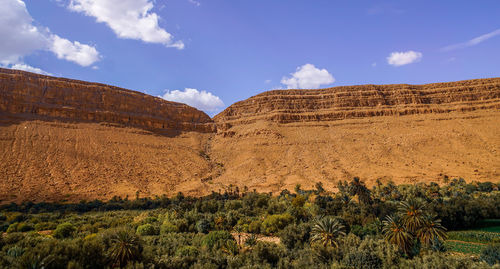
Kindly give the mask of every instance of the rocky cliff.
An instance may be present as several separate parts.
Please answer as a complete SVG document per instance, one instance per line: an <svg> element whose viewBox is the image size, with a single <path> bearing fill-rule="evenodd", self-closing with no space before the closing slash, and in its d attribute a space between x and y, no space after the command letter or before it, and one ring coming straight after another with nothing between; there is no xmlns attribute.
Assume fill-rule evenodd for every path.
<svg viewBox="0 0 500 269"><path fill-rule="evenodd" d="M47 76L20 71L0 68L0 112L23 116L37 116L63 119L73 121L101 122L114 123L143 128L158 131L187 131L210 132L215 131L215 126L208 115L192 107L179 103L171 102L138 92L107 85Z"/></svg>
<svg viewBox="0 0 500 269"><path fill-rule="evenodd" d="M316 122L368 117L436 113L444 113L456 111L470 111L482 109L500 108L500 78L481 79L444 83L438 83L422 85L375 85L347 86L316 90L274 90L263 93L232 105L213 118L221 129L226 129L233 125L253 123L259 120L263 120L280 123L305 122Z"/></svg>
<svg viewBox="0 0 500 269"><path fill-rule="evenodd" d="M232 187L277 193L300 184L305 188L313 188L315 183L321 181L327 190L334 190L338 180L348 180L357 175L370 186L378 179L395 183L442 182L444 177L462 177L469 181L498 181L500 177L500 78L484 79L422 85L373 85L342 87L318 90L279 90L266 92L232 105L214 118L215 122L202 112L186 105L167 101L140 93L106 85L0 69L0 203L31 201L74 201L123 197L173 195L179 192L189 195L202 195Z"/></svg>

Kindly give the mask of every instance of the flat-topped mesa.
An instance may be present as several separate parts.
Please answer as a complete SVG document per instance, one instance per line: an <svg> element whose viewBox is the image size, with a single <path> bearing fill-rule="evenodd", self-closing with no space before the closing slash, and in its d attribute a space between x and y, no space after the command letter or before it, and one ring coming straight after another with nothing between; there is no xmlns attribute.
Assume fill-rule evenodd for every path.
<svg viewBox="0 0 500 269"><path fill-rule="evenodd" d="M215 132L215 125L210 117L203 112L184 104L168 101L138 92L107 85L42 75L21 71L0 68L0 112L25 116L37 116L65 119L75 121L85 121L115 123L143 128L156 131L182 131Z"/></svg>
<svg viewBox="0 0 500 269"><path fill-rule="evenodd" d="M491 78L489 79L479 79L445 83L438 83L422 85L409 85L405 84L346 86L315 90L278 90L268 91L232 105L214 117L219 128L226 129L234 125L253 123L258 120L264 120L282 123L317 121L331 121L352 118L379 116L437 113L443 113L455 111L470 111L480 109L500 109L500 78Z"/></svg>

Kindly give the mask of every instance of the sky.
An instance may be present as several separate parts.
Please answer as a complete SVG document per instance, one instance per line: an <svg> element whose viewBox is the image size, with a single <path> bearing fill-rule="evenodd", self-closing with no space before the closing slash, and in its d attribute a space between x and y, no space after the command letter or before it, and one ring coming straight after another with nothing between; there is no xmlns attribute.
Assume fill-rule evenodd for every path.
<svg viewBox="0 0 500 269"><path fill-rule="evenodd" d="M270 89L312 89L346 85L407 83L418 84L500 76L500 0L465 1L449 0L432 1L322 0L26 0L0 0L0 66L56 76L109 84L192 105L212 116L234 103Z"/></svg>

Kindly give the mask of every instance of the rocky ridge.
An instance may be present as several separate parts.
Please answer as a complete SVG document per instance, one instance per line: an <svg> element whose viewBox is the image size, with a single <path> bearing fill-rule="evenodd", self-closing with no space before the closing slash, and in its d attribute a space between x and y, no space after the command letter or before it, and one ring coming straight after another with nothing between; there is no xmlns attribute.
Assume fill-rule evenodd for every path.
<svg viewBox="0 0 500 269"><path fill-rule="evenodd" d="M0 68L0 112L29 117L57 118L64 120L113 123L153 130L161 132L182 131L212 132L216 129L211 118L203 112L182 103L171 102L138 92L107 85L62 78L58 78L20 71Z"/></svg>
<svg viewBox="0 0 500 269"><path fill-rule="evenodd" d="M345 86L315 90L278 90L268 91L232 105L214 117L214 119L221 130L227 129L234 125L253 123L260 120L282 123L330 121L365 117L403 115L435 113L446 113L456 111L471 111L481 109L500 109L500 78L492 78L490 79L480 79L443 83L437 83L421 85L396 84L392 85L373 85Z"/></svg>

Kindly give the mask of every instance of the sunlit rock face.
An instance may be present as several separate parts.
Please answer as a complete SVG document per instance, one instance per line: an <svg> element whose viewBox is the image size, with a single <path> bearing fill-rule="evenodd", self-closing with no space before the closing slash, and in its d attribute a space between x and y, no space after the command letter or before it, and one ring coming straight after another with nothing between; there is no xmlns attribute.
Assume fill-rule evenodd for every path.
<svg viewBox="0 0 500 269"><path fill-rule="evenodd" d="M187 105L168 101L138 92L107 85L41 75L16 70L0 69L0 112L6 112L12 114L20 114L49 117L78 121L103 122L122 124L160 131L186 131L209 132L215 131L214 125L210 117L201 111Z"/></svg>

